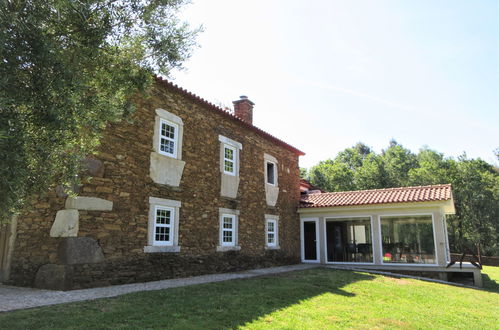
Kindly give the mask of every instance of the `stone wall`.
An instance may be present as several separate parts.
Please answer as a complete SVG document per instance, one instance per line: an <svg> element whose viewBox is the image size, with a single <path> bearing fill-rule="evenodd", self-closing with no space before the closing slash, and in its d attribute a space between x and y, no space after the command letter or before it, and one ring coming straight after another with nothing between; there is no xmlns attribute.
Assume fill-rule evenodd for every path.
<svg viewBox="0 0 499 330"><path fill-rule="evenodd" d="M236 120L218 112L187 94L159 83L154 88L150 97L136 100L137 109L131 121L110 125L106 131L98 154L91 163L93 178L81 187L80 196L98 197L113 202L112 211L79 211L79 237L90 237L96 239L105 257L102 263L71 265L72 281L71 288L75 288L143 281L293 263L299 262L299 220L296 210L299 199L299 171L297 154L284 146L260 135ZM57 211L64 209L66 200L54 190L43 196L35 196L18 222L18 233L14 251L11 275L11 283L30 286L34 283L35 274L42 265L60 263L56 248L65 238L49 236ZM155 112L156 108L162 108L182 118L184 125L182 156L185 166L179 188L154 183L149 176L150 156L153 146ZM147 244L149 196L181 201L179 232L180 253L143 253ZM241 143L243 147L240 156L240 181L236 199L220 197L220 134ZM240 251L216 252L219 238L219 208L239 209L239 239ZM279 198L275 208L266 205L264 181L264 153L273 155L278 161ZM279 215L279 250L269 251L265 249L265 214Z"/></svg>

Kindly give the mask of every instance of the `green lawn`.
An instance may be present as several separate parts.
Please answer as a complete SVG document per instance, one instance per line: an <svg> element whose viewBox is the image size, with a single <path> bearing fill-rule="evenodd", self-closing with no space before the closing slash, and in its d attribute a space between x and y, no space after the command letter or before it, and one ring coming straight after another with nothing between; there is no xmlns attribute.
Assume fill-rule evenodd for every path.
<svg viewBox="0 0 499 330"><path fill-rule="evenodd" d="M284 328L288 329L355 328L433 328L499 329L499 267L484 267L486 290L477 290L407 279L398 279L363 273L324 269L317 269L258 278L231 281L165 290L130 294L115 298L32 309L0 314L0 328L44 329L65 328L151 328L206 329L237 328L253 329Z"/></svg>

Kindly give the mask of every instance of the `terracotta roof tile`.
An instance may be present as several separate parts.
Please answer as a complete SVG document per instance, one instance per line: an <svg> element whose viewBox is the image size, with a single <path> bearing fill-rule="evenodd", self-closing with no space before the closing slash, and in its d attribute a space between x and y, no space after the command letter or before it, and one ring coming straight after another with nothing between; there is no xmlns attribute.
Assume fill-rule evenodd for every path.
<svg viewBox="0 0 499 330"><path fill-rule="evenodd" d="M323 193L309 194L301 197L300 208L327 207L380 204L395 203L426 202L431 201L443 201L452 199L451 184L443 184L441 185L420 186L412 187L391 188L383 189L369 190Z"/></svg>
<svg viewBox="0 0 499 330"><path fill-rule="evenodd" d="M173 83L158 76L155 76L155 80L160 83L164 86L174 90L180 93L194 101L206 107L211 110L223 115L237 122L241 125L255 132L261 136L280 145L285 148L300 156L305 154L305 153L292 146L268 133L257 127L244 121L240 118L236 116L232 113L225 110L215 105L200 97Z"/></svg>

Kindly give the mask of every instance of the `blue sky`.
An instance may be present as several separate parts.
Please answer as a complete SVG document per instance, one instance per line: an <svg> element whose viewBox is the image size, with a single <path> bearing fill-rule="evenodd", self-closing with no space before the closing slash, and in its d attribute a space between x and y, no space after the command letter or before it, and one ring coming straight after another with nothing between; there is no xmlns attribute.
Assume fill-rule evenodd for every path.
<svg viewBox="0 0 499 330"><path fill-rule="evenodd" d="M254 124L306 152L299 164L308 168L361 140L378 152L393 138L416 153L424 145L454 157L466 152L469 157L478 157L497 164L492 151L499 146L499 1L487 0L468 1L442 0L438 1L386 0L369 1L275 0L269 1L217 0L203 1L197 0L183 9L182 17L194 26L202 24L206 30L198 38L199 48L194 50L192 58L184 64L185 70L171 73L174 82L217 105L228 106L241 95L246 95L255 103Z"/></svg>

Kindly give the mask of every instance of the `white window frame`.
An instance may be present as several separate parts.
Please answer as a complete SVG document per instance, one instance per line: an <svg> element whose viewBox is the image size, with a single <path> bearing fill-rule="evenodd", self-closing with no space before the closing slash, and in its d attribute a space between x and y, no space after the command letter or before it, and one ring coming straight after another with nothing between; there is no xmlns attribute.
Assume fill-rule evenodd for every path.
<svg viewBox="0 0 499 330"><path fill-rule="evenodd" d="M279 248L279 226L278 217L273 217L271 218L267 215L265 219L265 243L267 248L272 248L274 249ZM269 234L272 234L270 233L274 234L274 241L273 243L269 243ZM274 231L269 231L269 223L272 223L274 227Z"/></svg>
<svg viewBox="0 0 499 330"><path fill-rule="evenodd" d="M163 155L175 158L177 158L178 146L179 135L180 133L179 125L170 121L160 118L159 130L158 153L162 154ZM162 139L164 139L168 141L173 142L173 153L166 152L161 150L161 143ZM163 124L170 126L174 128L174 137L173 139L164 135L162 135L162 130Z"/></svg>
<svg viewBox="0 0 499 330"><path fill-rule="evenodd" d="M223 144L223 165L222 163L224 173L229 175L236 176L238 166L237 159L238 161L237 152L237 148L231 145L225 144ZM226 158L225 153L226 148L227 149L232 150L233 154L233 159ZM226 160L227 161L232 162L232 167L233 171L231 172L226 170L225 165Z"/></svg>
<svg viewBox="0 0 499 330"><path fill-rule="evenodd" d="M216 249L217 252L223 252L228 251L239 250L242 248L238 244L239 219L239 210L228 209L224 208L219 208L219 244ZM223 228L224 218L232 218L232 227L230 230L232 233L232 242L223 242L223 235L224 231L229 231Z"/></svg>
<svg viewBox="0 0 499 330"><path fill-rule="evenodd" d="M266 184L273 185L271 186L276 186L277 184L277 163L272 161L266 160L265 165L266 177L265 175L266 180ZM273 166L273 181L275 182L271 183L269 181L268 164L272 164Z"/></svg>
<svg viewBox="0 0 499 330"><path fill-rule="evenodd" d="M175 208L162 206L158 205L155 205L154 210L154 219L153 240L153 246L173 246L173 241L175 222ZM156 240L156 229L159 227L169 228L169 241L160 241ZM158 210L170 211L170 224L158 224L157 222Z"/></svg>
<svg viewBox="0 0 499 330"><path fill-rule="evenodd" d="M144 246L144 253L167 252L180 252L180 247L178 243L179 239L179 218L181 205L180 201L165 199L154 197L149 197L149 214L148 237L148 245ZM166 210L170 211L170 225L158 225L156 222L158 210ZM168 227L170 228L168 241L156 241L156 227Z"/></svg>
<svg viewBox="0 0 499 330"><path fill-rule="evenodd" d="M220 245L223 246L235 246L236 244L236 215L232 214L224 214L221 216L220 223L221 238ZM226 232L230 232L232 240L229 242L224 241L224 233ZM231 219L231 227L232 228L228 229L224 227L226 218L227 219Z"/></svg>
<svg viewBox="0 0 499 330"><path fill-rule="evenodd" d="M220 142L220 170L222 174L239 177L240 161L240 150L242 150L242 144L225 136L219 135L218 139ZM233 172L225 171L225 148L231 149L233 152L234 159L232 160L233 164Z"/></svg>

